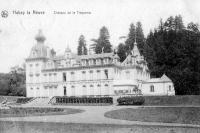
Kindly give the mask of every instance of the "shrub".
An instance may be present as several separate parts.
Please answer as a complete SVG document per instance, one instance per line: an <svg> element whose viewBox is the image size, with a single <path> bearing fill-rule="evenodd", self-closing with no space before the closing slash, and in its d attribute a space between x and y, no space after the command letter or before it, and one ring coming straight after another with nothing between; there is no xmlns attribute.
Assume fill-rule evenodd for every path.
<svg viewBox="0 0 200 133"><path fill-rule="evenodd" d="M86 105L99 104L113 104L113 98L111 97L72 97L60 96L56 96L55 99L56 99L54 104L78 104L78 105L82 104Z"/></svg>
<svg viewBox="0 0 200 133"><path fill-rule="evenodd" d="M140 105L144 104L145 100L144 97L140 96L124 96L126 97L121 97L117 99L118 104L121 105Z"/></svg>
<svg viewBox="0 0 200 133"><path fill-rule="evenodd" d="M22 104L27 102L33 98L28 97L30 98L18 98L16 102L17 103L21 103Z"/></svg>

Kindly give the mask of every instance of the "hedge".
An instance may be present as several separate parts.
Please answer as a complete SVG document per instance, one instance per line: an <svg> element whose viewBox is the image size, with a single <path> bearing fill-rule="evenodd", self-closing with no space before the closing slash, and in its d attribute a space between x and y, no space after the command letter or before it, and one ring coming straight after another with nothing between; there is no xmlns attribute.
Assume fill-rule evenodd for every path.
<svg viewBox="0 0 200 133"><path fill-rule="evenodd" d="M145 100L144 97L140 96L123 96L125 97L121 97L117 99L118 104L121 105L140 105L144 104Z"/></svg>
<svg viewBox="0 0 200 133"><path fill-rule="evenodd" d="M68 97L65 96L61 97L55 97L55 103L52 104L62 104L77 105L82 105L80 104L89 105L99 105L97 104L101 105L108 104L113 104L113 98L111 97Z"/></svg>
<svg viewBox="0 0 200 133"><path fill-rule="evenodd" d="M17 103L21 103L22 104L26 103L33 98L29 97L27 98L18 98L16 102Z"/></svg>

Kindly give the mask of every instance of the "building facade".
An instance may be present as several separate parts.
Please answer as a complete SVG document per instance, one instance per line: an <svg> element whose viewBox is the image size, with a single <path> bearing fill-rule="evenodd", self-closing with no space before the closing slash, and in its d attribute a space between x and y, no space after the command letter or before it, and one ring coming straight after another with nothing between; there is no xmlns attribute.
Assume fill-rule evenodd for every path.
<svg viewBox="0 0 200 133"><path fill-rule="evenodd" d="M36 44L32 48L29 56L26 60L26 87L27 97L42 97L65 96L108 96L128 94L142 94L142 86L144 82L150 80L150 74L148 70L146 61L144 59L140 54L135 41L134 47L125 60L121 63L117 54L113 53L90 54L88 55L77 55L72 52L68 46L63 55L58 55L51 49L45 45L45 37L40 30L34 39L36 39Z"/></svg>

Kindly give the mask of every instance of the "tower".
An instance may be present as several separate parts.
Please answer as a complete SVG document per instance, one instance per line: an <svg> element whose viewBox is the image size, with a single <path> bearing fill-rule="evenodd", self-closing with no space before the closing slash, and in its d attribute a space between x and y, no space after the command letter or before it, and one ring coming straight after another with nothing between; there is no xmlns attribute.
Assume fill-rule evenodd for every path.
<svg viewBox="0 0 200 133"><path fill-rule="evenodd" d="M48 59L49 51L48 47L45 46L44 43L46 39L42 32L42 30L39 30L38 34L35 37L36 43L32 48L29 56L26 60L26 96L29 97L36 97L43 96L43 91L42 91L44 88L42 84L42 80L44 79L42 73L42 69L44 68L46 60Z"/></svg>

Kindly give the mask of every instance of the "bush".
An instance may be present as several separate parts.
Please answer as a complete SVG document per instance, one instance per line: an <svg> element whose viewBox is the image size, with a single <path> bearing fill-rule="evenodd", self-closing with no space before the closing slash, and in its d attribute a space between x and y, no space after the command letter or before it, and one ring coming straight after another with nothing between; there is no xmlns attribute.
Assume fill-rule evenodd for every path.
<svg viewBox="0 0 200 133"><path fill-rule="evenodd" d="M102 104L100 105L107 104L113 104L113 98L111 97L68 97L64 96L62 97L56 96L55 99L56 99L54 104L71 104L69 105L74 104L80 105L82 104L87 105Z"/></svg>
<svg viewBox="0 0 200 133"><path fill-rule="evenodd" d="M20 103L23 104L27 102L33 98L28 97L30 98L18 98L16 102L16 103Z"/></svg>
<svg viewBox="0 0 200 133"><path fill-rule="evenodd" d="M118 104L121 105L140 105L144 104L145 100L144 97L140 96L124 96L126 97L121 97L117 99Z"/></svg>

